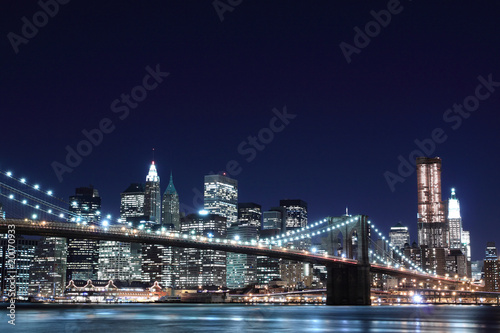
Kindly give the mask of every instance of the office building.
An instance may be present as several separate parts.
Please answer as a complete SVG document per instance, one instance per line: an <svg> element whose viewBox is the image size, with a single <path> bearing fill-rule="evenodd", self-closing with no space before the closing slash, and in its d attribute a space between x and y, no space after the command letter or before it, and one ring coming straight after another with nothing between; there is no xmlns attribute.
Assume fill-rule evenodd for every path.
<svg viewBox="0 0 500 333"><path fill-rule="evenodd" d="M134 226L138 226L140 220L146 220L147 218L144 213L145 191L144 185L140 183L133 183L122 192L120 196L121 197L120 204L120 219L121 223L132 222Z"/></svg>
<svg viewBox="0 0 500 333"><path fill-rule="evenodd" d="M94 189L92 185L88 187L84 187L76 188L75 195L69 197L70 207L69 205L70 217L70 222L75 222L93 224L98 224L101 219L101 199L97 189Z"/></svg>
<svg viewBox="0 0 500 333"><path fill-rule="evenodd" d="M484 273L485 291L498 292L500 291L500 262L498 256L496 247L494 242L488 242L487 244L484 262Z"/></svg>
<svg viewBox="0 0 500 333"><path fill-rule="evenodd" d="M100 241L99 270L99 278L106 280L117 280L138 281L142 281L142 244L113 241ZM120 223L129 224L134 227L138 227L142 221L146 221L150 218L144 214L145 190L144 185L140 183L131 183L120 195Z"/></svg>
<svg viewBox="0 0 500 333"><path fill-rule="evenodd" d="M256 274L257 284L262 285L269 285L271 281L276 280L281 280L280 263L282 259L263 256L257 256L257 267ZM281 229L264 229L260 231L260 238L266 238L275 237L281 233Z"/></svg>
<svg viewBox="0 0 500 333"><path fill-rule="evenodd" d="M131 243L115 241L101 241L99 242L98 265L98 280L109 280L132 281L131 253Z"/></svg>
<svg viewBox="0 0 500 333"><path fill-rule="evenodd" d="M465 230L462 230L462 234L461 238L462 244L462 250L466 256L468 261L470 262L471 260L471 247L470 236L470 232Z"/></svg>
<svg viewBox="0 0 500 333"><path fill-rule="evenodd" d="M417 157L416 162L418 193L418 212L417 216L418 222L418 244L426 246L430 248L448 248L448 229L446 221L444 202L442 202L441 181L441 159L437 158Z"/></svg>
<svg viewBox="0 0 500 333"><path fill-rule="evenodd" d="M281 232L286 232L286 225L287 215L286 208L282 207L272 207L270 210L263 213L263 221L262 230L278 230Z"/></svg>
<svg viewBox="0 0 500 333"><path fill-rule="evenodd" d="M487 246L485 252L485 259L492 259L490 260L498 259L498 255L497 250L495 243L496 242L487 242Z"/></svg>
<svg viewBox="0 0 500 333"><path fill-rule="evenodd" d="M286 216L285 227L286 231L303 228L307 226L308 211L307 204L305 201L298 199L294 199L280 200L280 206L286 209ZM304 282L305 274L305 264L301 262L286 260L282 260L280 263L280 270L281 278L287 287L296 287ZM301 239L282 245L299 250L310 250L310 239Z"/></svg>
<svg viewBox="0 0 500 333"><path fill-rule="evenodd" d="M228 252L227 255L227 265L226 284L228 289L242 288L256 283L257 256L245 254ZM258 226L253 223L247 223L249 224L241 225L233 224L227 231L227 238L231 240L244 241L259 240L259 231Z"/></svg>
<svg viewBox="0 0 500 333"><path fill-rule="evenodd" d="M238 203L238 225L243 225L254 226L258 228L256 229L261 229L262 212L261 205L254 203Z"/></svg>
<svg viewBox="0 0 500 333"><path fill-rule="evenodd" d="M460 213L460 205L459 201L456 196L455 190L453 187L451 190L451 196L448 201L448 213L447 217L449 230L449 241L450 249L462 249L462 221Z"/></svg>
<svg viewBox="0 0 500 333"><path fill-rule="evenodd" d="M94 280L98 278L99 248L99 241L90 239L76 239L68 238L67 247L67 266L66 277L67 281L72 280L85 280L92 279ZM71 222L78 223L99 224L101 217L101 199L97 190L90 186L86 187L77 188L74 195L70 197L70 205L69 210L71 213Z"/></svg>
<svg viewBox="0 0 500 333"><path fill-rule="evenodd" d="M153 244L143 244L141 256L142 258L142 281L147 284L153 285L156 281L163 287L171 287L176 285L176 275L178 263L174 260L177 256L174 250L178 249L170 246L166 246Z"/></svg>
<svg viewBox="0 0 500 333"><path fill-rule="evenodd" d="M446 270L449 275L452 276L458 275L459 278L471 276L468 273L468 266L466 257L460 249L450 249L449 253L446 258Z"/></svg>
<svg viewBox="0 0 500 333"><path fill-rule="evenodd" d="M154 161L153 160L149 170L148 176L147 174L146 179L145 189L144 204L144 214L148 216L148 220L156 224L161 224L161 201L160 182L160 178L158 175Z"/></svg>
<svg viewBox="0 0 500 333"><path fill-rule="evenodd" d="M405 244L410 244L410 237L409 230L407 226L403 226L399 221L395 226L391 227L390 230L389 235L390 241L394 247L400 250L402 250L405 248Z"/></svg>
<svg viewBox="0 0 500 333"><path fill-rule="evenodd" d="M36 248L38 244L38 240L26 239L20 235L16 235L15 247L14 252L10 251L14 256L15 260L13 266L9 260L9 254L8 239L7 235L0 235L0 296L7 294L10 287L10 283L7 279L12 276L8 271L15 271L15 275L16 294L20 299L28 297L29 293L30 270L33 263Z"/></svg>
<svg viewBox="0 0 500 333"><path fill-rule="evenodd" d="M287 216L285 226L286 230L291 230L299 228L303 228L307 226L307 202L298 199L292 200L280 200L280 206L285 208Z"/></svg>
<svg viewBox="0 0 500 333"><path fill-rule="evenodd" d="M211 214L216 214L225 217L227 220L227 227L229 228L232 224L237 222L238 216L238 184L237 180L228 177L224 175L206 175L204 178L204 209L208 211Z"/></svg>
<svg viewBox="0 0 500 333"><path fill-rule="evenodd" d="M63 294L66 283L67 242L65 238L51 237L44 237L38 244L35 253L32 266L30 270L30 277L29 294L34 296L46 298L52 298Z"/></svg>
<svg viewBox="0 0 500 333"><path fill-rule="evenodd" d="M178 285L183 288L224 287L226 283L226 253L218 250L204 249L184 248L180 256L179 267L179 278ZM188 216L181 218L181 234L198 235L210 238L226 238L227 228L227 221L225 217L215 214L210 214L205 211L195 214L189 214Z"/></svg>
<svg viewBox="0 0 500 333"><path fill-rule="evenodd" d="M179 197L174 186L173 181L172 173L171 172L169 184L163 195L162 208L162 225L171 228L175 230L180 230L180 222L179 201Z"/></svg>
<svg viewBox="0 0 500 333"><path fill-rule="evenodd" d="M0 203L0 219L5 219L5 211L3 210L3 206L1 202Z"/></svg>

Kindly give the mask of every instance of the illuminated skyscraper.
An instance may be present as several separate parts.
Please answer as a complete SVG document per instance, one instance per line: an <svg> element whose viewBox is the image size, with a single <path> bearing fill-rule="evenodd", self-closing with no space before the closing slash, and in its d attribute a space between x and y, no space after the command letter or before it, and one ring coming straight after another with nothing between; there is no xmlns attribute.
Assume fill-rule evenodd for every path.
<svg viewBox="0 0 500 333"><path fill-rule="evenodd" d="M232 223L236 223L238 218L238 184L237 180L228 177L224 175L206 175L204 178L204 209L208 211L211 214L216 214L225 217L227 220L227 227L230 227Z"/></svg>
<svg viewBox="0 0 500 333"><path fill-rule="evenodd" d="M115 280L128 281L132 280L131 253L131 243L115 241L103 241L101 240L99 244L99 253L98 276L98 280Z"/></svg>
<svg viewBox="0 0 500 333"><path fill-rule="evenodd" d="M450 249L462 249L462 221L460 213L460 205L459 201L456 196L454 187L451 190L451 196L448 202L448 215L447 217L449 229L449 241Z"/></svg>
<svg viewBox="0 0 500 333"><path fill-rule="evenodd" d="M99 241L90 239L75 239L69 238L67 245L67 266L66 277L67 281L72 280L85 280L98 278L98 265ZM101 200L97 190L91 187L85 187L77 188L75 194L70 197L70 205L69 210L72 214L71 221L81 223L91 223L96 224L100 222L101 216Z"/></svg>
<svg viewBox="0 0 500 333"><path fill-rule="evenodd" d="M260 229L261 227L262 214L261 205L254 203L238 203L238 225L243 225L254 226Z"/></svg>
<svg viewBox="0 0 500 333"><path fill-rule="evenodd" d="M35 251L38 244L38 240L25 239L22 235L17 235L15 241L15 262L13 267L10 267L8 262L9 250L8 238L6 234L1 236L0 237L0 295L7 295L7 291L9 290L10 284L6 279L10 277L15 276L16 296L26 297L29 295L28 290L30 278L30 270L33 263ZM8 271L11 271L15 269L15 274L9 274Z"/></svg>
<svg viewBox="0 0 500 333"><path fill-rule="evenodd" d="M307 204L305 201L297 199L295 200L290 200L280 200L280 206L285 208L287 213L286 226L286 230L292 230L298 228L307 227L307 220L308 216L307 209Z"/></svg>
<svg viewBox="0 0 500 333"><path fill-rule="evenodd" d="M140 183L132 183L125 191L121 193L120 210L120 218L122 223L132 221L137 223L137 219L143 217L141 218L145 219L144 209L145 193L144 185Z"/></svg>
<svg viewBox="0 0 500 333"><path fill-rule="evenodd" d="M286 220L287 216L285 207L274 207L267 211L263 212L263 221L261 233L261 237L267 238L275 236L279 234L283 231L285 231ZM281 279L280 265L281 259L264 256L256 256L257 263L256 274L256 279L258 284L269 284L272 280Z"/></svg>
<svg viewBox="0 0 500 333"><path fill-rule="evenodd" d="M462 242L462 250L466 256L468 261L470 262L471 260L471 247L470 236L470 232L465 230L462 230L462 234L461 238Z"/></svg>
<svg viewBox="0 0 500 333"><path fill-rule="evenodd" d="M259 235L262 215L261 206L255 203L238 203L238 222L231 225L227 232L228 239L232 239L244 241L257 240ZM256 274L257 256L251 255L227 252L227 270L226 279L227 287L231 289L236 288L241 288L256 283Z"/></svg>
<svg viewBox="0 0 500 333"><path fill-rule="evenodd" d="M5 212L3 210L3 206L1 202L0 205L0 219L5 219Z"/></svg>
<svg viewBox="0 0 500 333"><path fill-rule="evenodd" d="M396 249L397 248L402 251L405 247L405 243L410 244L410 236L409 232L408 227L404 226L400 223L397 223L395 226L391 227L389 234L390 241L393 245Z"/></svg>
<svg viewBox="0 0 500 333"><path fill-rule="evenodd" d="M170 246L150 244L143 244L141 256L142 258L142 281L149 284L152 284L157 281L163 287L170 287L177 284L176 272L177 272L178 263L173 261L176 256L176 252L173 251L178 249Z"/></svg>
<svg viewBox="0 0 500 333"><path fill-rule="evenodd" d="M263 213L263 221L262 230L276 230L276 232L286 231L286 225L287 215L285 207L272 207L270 210Z"/></svg>
<svg viewBox="0 0 500 333"><path fill-rule="evenodd" d="M484 268L485 290L488 291L496 292L500 291L500 261L497 253L497 249L494 242L487 242L486 253L484 261Z"/></svg>
<svg viewBox="0 0 500 333"><path fill-rule="evenodd" d="M197 288L200 286L225 286L226 282L226 252L216 250L206 249L184 248L180 257L179 270L179 280L178 285L184 288ZM186 234L203 236L209 238L226 238L227 227L226 224L226 218L215 214L206 214L204 212L199 214L191 214L181 219L181 233Z"/></svg>
<svg viewBox="0 0 500 333"><path fill-rule="evenodd" d="M144 211L145 215L149 216L149 221L155 222L157 224L161 224L161 203L160 182L160 178L158 175L154 161L153 161L150 167L149 172L146 178L145 190L144 207Z"/></svg>
<svg viewBox="0 0 500 333"><path fill-rule="evenodd" d="M237 288L242 288L257 282L256 278L257 256L253 255L228 252L227 255L227 265L226 284L229 289ZM233 224L227 231L227 238L233 240L244 241L259 240L259 231L257 226L248 224L242 225Z"/></svg>
<svg viewBox="0 0 500 333"><path fill-rule="evenodd" d="M162 208L162 225L168 226L172 225L174 230L180 230L180 224L179 201L179 197L174 186L173 181L172 173L171 172L169 184L163 195Z"/></svg>
<svg viewBox="0 0 500 333"><path fill-rule="evenodd" d="M437 157L436 158L418 157L416 162L418 193L418 239L419 245L425 245L431 248L448 248L448 229L446 221L445 211L441 193L441 159Z"/></svg>
<svg viewBox="0 0 500 333"><path fill-rule="evenodd" d="M121 193L120 214L120 219L122 223L132 223L133 226L137 227L140 223L141 220L146 220L150 217L146 217L144 211L144 202L145 192L144 185L140 183L132 183L125 191ZM108 249L102 248L104 253L110 253L117 244L120 244L121 248L117 251L123 255L115 259L113 259L111 255L106 255L109 265L112 269L116 266L123 267L123 271L127 269L123 265L129 260L130 270L130 275L129 279L132 281L138 281L142 280L142 245L138 243L127 243L110 241ZM127 276L122 273L117 273L120 275ZM124 261L128 257L130 258Z"/></svg>
<svg viewBox="0 0 500 333"><path fill-rule="evenodd" d="M75 195L69 197L70 206L69 210L71 213L70 221L73 222L99 223L101 216L101 199L99 195L98 190L93 188L92 184L90 187L84 187L76 188Z"/></svg>
<svg viewBox="0 0 500 333"><path fill-rule="evenodd" d="M495 243L496 242L487 242L487 245L485 253L485 259L490 259L495 260L493 259L498 259L498 255L497 250Z"/></svg>
<svg viewBox="0 0 500 333"><path fill-rule="evenodd" d="M39 242L36 248L32 266L30 269L30 279L29 294L34 295L39 295L43 297L53 297L62 295L66 285L67 242L65 238L51 237L46 237Z"/></svg>

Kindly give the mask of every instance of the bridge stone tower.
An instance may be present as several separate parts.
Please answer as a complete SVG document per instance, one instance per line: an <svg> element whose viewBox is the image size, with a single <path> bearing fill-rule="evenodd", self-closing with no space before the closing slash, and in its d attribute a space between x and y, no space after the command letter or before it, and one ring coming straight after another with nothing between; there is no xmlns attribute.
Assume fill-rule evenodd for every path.
<svg viewBox="0 0 500 333"><path fill-rule="evenodd" d="M329 225L338 225L339 222L345 224L337 228L333 229L324 240L329 249L329 254L334 255L338 255L337 249L339 242L339 238L342 242L342 255L350 259L354 259L358 261L358 265L354 266L339 262L333 263L327 266L327 305L371 305L370 292L370 268L368 252L369 250L369 230L368 218L365 214L355 216L329 217Z"/></svg>

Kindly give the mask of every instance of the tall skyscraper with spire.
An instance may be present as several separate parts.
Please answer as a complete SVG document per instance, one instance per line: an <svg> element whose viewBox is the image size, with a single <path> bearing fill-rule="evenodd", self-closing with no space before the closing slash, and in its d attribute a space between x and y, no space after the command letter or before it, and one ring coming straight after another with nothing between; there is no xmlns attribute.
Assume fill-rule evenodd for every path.
<svg viewBox="0 0 500 333"><path fill-rule="evenodd" d="M180 230L180 224L179 201L179 197L174 186L173 181L172 173L171 172L169 184L163 195L162 208L162 225L166 226L171 227L176 230Z"/></svg>
<svg viewBox="0 0 500 333"><path fill-rule="evenodd" d="M448 214L447 216L449 228L449 235L450 249L460 249L462 246L462 221L460 213L460 205L459 201L456 196L455 190L453 187L451 190L451 196L448 201Z"/></svg>
<svg viewBox="0 0 500 333"><path fill-rule="evenodd" d="M154 161L153 160L146 178L145 190L144 207L144 214L149 216L149 220L158 224L162 223L161 222L161 203L160 182L160 178L158 175Z"/></svg>
<svg viewBox="0 0 500 333"><path fill-rule="evenodd" d="M424 245L430 248L448 248L448 227L446 221L444 202L442 202L441 181L441 159L438 157L433 158L423 157L418 157L416 160L418 195L418 239L419 245Z"/></svg>

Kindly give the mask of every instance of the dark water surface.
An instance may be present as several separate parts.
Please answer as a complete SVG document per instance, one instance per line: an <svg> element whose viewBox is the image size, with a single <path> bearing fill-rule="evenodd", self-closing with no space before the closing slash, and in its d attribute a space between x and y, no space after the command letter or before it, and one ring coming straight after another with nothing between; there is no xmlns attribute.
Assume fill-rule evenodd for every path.
<svg viewBox="0 0 500 333"><path fill-rule="evenodd" d="M42 304L38 305L16 304L16 326L9 325L4 302L1 312L0 332L37 332L66 333L95 332L103 333L116 332L177 332L325 332L500 332L500 307L480 306L375 306L368 307L309 305L244 305L222 304L134 304L112 305L70 305Z"/></svg>

